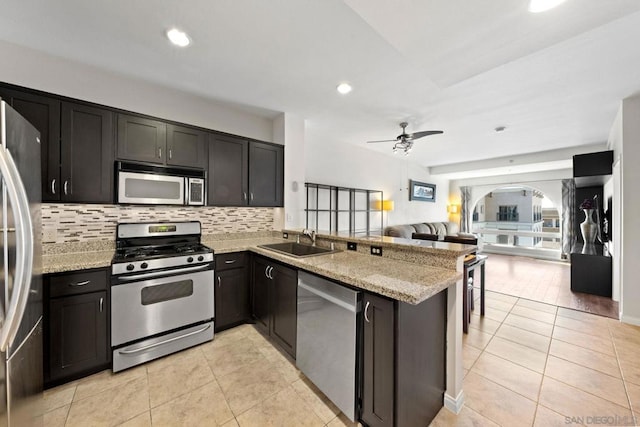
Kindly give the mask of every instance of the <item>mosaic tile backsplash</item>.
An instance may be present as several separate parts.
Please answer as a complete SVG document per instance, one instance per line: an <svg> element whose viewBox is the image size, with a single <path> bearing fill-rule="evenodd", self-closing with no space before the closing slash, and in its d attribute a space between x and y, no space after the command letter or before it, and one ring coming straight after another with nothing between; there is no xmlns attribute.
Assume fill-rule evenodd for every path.
<svg viewBox="0 0 640 427"><path fill-rule="evenodd" d="M115 240L115 230L118 222L186 221L197 220L202 222L202 234L217 234L247 232L273 231L274 208L224 207L186 207L74 204L60 204L42 203L42 214L43 243L57 243L82 242L96 240Z"/></svg>

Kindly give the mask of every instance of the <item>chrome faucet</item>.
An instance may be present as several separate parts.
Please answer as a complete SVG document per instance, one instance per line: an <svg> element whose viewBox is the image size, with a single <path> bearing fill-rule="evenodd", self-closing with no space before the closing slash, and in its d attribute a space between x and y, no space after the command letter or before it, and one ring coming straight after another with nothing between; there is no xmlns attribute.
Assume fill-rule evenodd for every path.
<svg viewBox="0 0 640 427"><path fill-rule="evenodd" d="M302 235L309 237L312 243L312 247L316 245L316 234L315 230L303 229L302 231Z"/></svg>

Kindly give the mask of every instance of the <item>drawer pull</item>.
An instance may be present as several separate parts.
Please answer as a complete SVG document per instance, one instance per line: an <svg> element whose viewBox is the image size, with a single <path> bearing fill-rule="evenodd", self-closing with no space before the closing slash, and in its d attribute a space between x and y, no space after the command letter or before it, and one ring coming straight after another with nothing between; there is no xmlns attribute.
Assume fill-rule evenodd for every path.
<svg viewBox="0 0 640 427"><path fill-rule="evenodd" d="M238 260L225 260L225 264L233 264Z"/></svg>
<svg viewBox="0 0 640 427"><path fill-rule="evenodd" d="M78 287L87 285L91 283L90 279L85 281L74 283L69 283L69 286L74 287Z"/></svg>

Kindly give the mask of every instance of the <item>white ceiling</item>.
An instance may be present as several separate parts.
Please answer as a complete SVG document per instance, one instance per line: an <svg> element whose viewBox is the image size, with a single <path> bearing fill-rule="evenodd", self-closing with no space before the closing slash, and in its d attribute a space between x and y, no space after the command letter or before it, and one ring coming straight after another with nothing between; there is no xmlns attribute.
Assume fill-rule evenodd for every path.
<svg viewBox="0 0 640 427"><path fill-rule="evenodd" d="M134 77L214 98L277 112L289 112L306 118L308 131L332 135L336 140L390 153L392 144L365 144L367 140L393 138L400 132L399 121L410 121L409 132L427 129L442 129L446 133L418 140L411 154L412 159L428 167L605 142L621 99L640 90L640 2L636 0L569 0L556 9L538 15L527 12L528 0L343 0L121 0L99 1L73 0L0 0L0 39ZM171 46L162 34L173 25L188 31L194 42L184 50ZM347 96L338 95L334 87L343 80L351 83L355 90ZM507 130L499 134L492 129L506 125Z"/></svg>

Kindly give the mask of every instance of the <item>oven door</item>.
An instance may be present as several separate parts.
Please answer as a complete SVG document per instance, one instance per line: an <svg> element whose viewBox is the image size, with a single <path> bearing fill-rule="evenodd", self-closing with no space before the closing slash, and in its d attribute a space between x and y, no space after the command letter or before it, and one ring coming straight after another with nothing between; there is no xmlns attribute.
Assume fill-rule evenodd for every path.
<svg viewBox="0 0 640 427"><path fill-rule="evenodd" d="M111 286L111 315L112 322L111 335L113 347L185 326L199 322L211 320L214 316L214 270L207 270L130 282Z"/></svg>
<svg viewBox="0 0 640 427"><path fill-rule="evenodd" d="M145 204L161 204L184 205L185 201L184 189L185 185L185 177L158 174L118 171L118 203Z"/></svg>

